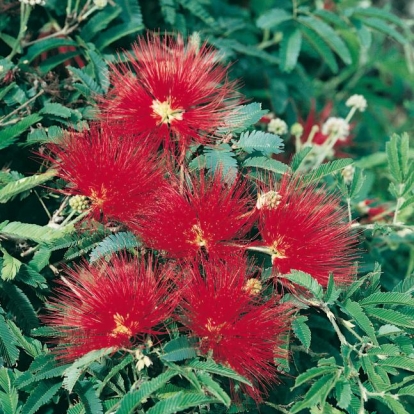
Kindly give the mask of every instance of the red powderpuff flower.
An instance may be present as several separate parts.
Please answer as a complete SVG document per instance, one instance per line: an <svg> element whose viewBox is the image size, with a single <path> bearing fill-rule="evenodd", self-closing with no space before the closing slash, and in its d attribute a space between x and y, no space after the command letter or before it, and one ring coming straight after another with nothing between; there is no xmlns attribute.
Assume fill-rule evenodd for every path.
<svg viewBox="0 0 414 414"><path fill-rule="evenodd" d="M44 322L55 328L58 334L58 346L54 350L60 360L71 361L93 350L110 347L115 349L130 348L133 344L130 339L145 340L146 335L155 335L163 333L156 327L170 317L178 302L178 296L172 289L173 271L171 267L162 267L149 260L148 264L137 259L129 260L122 256L113 258L110 264L104 263L100 266L93 266L85 263L67 271L67 276L63 277L57 290L58 295L50 301L47 315L43 318Z"/></svg>
<svg viewBox="0 0 414 414"><path fill-rule="evenodd" d="M286 354L282 347L290 318L291 305L278 303L279 298L274 297L266 302L259 294L260 280L248 278L250 270L245 258L241 256L233 256L230 261L211 260L205 262L201 272L198 263L187 267L185 283L181 289L181 299L179 311L181 323L190 331L191 335L199 338L199 348L202 355L212 354L213 359L217 362L230 367L251 382L253 386L243 385L243 390L259 402L265 392L265 387L277 382L277 369L275 365L275 358L285 358Z"/></svg>
<svg viewBox="0 0 414 414"><path fill-rule="evenodd" d="M254 220L255 211L253 200L248 191L247 183L237 179L230 184L224 179L221 173L217 173L213 176L205 176L203 172L200 177L191 177L183 186L181 192L178 183L166 185L160 189L156 204L152 206L152 211L132 228L137 232L147 246L159 250L166 251L171 258L185 258L196 257L202 250L210 255L223 256L232 251L240 249L241 240L238 247L231 240L243 237L250 229Z"/></svg>
<svg viewBox="0 0 414 414"><path fill-rule="evenodd" d="M295 178L284 176L278 188L272 183L269 188L264 188L258 199L259 218L258 225L262 241L256 244L263 247L258 249L271 254L274 268L281 274L289 273L293 269L302 271L310 274L322 285L326 287L331 271L334 275L335 281L342 284L350 283L355 272L353 262L356 258L357 235L352 231L346 211L340 207L340 199L335 195L328 195L323 188L318 188L314 185L308 185Z"/></svg>
<svg viewBox="0 0 414 414"><path fill-rule="evenodd" d="M148 200L163 181L162 172L157 166L155 159L150 150L143 145L137 146L136 142L128 137L115 135L108 125L92 125L91 130L85 130L79 133L67 133L59 143L48 144L49 154L42 156L52 162L52 166L57 169L57 176L70 183L62 192L67 195L79 195L88 197L91 217L95 219L115 220L128 224L132 218L140 214L144 214L148 204Z"/></svg>
<svg viewBox="0 0 414 414"><path fill-rule="evenodd" d="M131 134L137 134L143 139L149 139L157 148L162 142L165 149L173 151L178 149L181 157L191 142L206 144L220 127L226 125L226 119L239 101L238 95L235 91L235 83L227 80L227 68L218 65L218 54L205 44L200 47L191 42L186 45L179 34L175 40L172 36L165 36L163 40L158 36L149 34L146 39L141 37L133 47L133 53L128 55L131 63L111 65L113 87L108 96L101 99L100 107L102 111L101 117Z"/></svg>

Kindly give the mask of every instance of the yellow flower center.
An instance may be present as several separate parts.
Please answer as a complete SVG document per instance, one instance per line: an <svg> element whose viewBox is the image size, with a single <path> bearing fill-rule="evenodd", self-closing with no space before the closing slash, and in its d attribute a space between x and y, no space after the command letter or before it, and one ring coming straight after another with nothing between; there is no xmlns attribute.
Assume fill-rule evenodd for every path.
<svg viewBox="0 0 414 414"><path fill-rule="evenodd" d="M283 259L287 257L286 253L286 249L288 246L283 241L283 239L276 239L270 247L273 253L272 254L272 261L276 258L281 259Z"/></svg>
<svg viewBox="0 0 414 414"><path fill-rule="evenodd" d="M246 292L247 291L250 295L255 296L259 294L262 288L262 284L261 284L260 280L254 278L250 278L245 284L243 288Z"/></svg>
<svg viewBox="0 0 414 414"><path fill-rule="evenodd" d="M91 193L89 197L96 206L102 209L102 208L106 201L108 197L108 192L106 188L102 185L100 191L97 191L93 189L91 189Z"/></svg>
<svg viewBox="0 0 414 414"><path fill-rule="evenodd" d="M192 236L195 238L190 242L200 247L204 247L207 248L207 241L201 228L198 224L196 224L192 226L191 230Z"/></svg>
<svg viewBox="0 0 414 414"><path fill-rule="evenodd" d="M127 336L129 337L133 335L133 331L132 331L131 327L126 326L125 321L125 317L119 314L119 313L115 313L117 314L114 314L114 321L116 325L116 326L112 331L110 335L114 337L121 336ZM136 322L133 323L135 329ZM125 316L129 318L129 315Z"/></svg>
<svg viewBox="0 0 414 414"><path fill-rule="evenodd" d="M169 100L162 102L157 100L153 100L151 107L153 111L153 115L160 118L160 123L165 124L163 123L171 124L175 120L181 121L183 118L184 109L180 108L173 109Z"/></svg>

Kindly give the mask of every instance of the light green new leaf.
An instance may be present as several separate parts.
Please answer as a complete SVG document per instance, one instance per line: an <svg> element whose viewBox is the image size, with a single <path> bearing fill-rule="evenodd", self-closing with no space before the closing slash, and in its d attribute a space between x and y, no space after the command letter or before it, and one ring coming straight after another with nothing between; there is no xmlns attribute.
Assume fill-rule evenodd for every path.
<svg viewBox="0 0 414 414"><path fill-rule="evenodd" d="M25 191L27 191L37 186L46 182L54 177L57 172L53 170L50 170L45 173L22 178L16 181L10 182L0 189L0 203L4 203L8 201L15 196Z"/></svg>
<svg viewBox="0 0 414 414"><path fill-rule="evenodd" d="M308 183L319 181L321 178L339 171L347 166L352 164L353 160L349 158L344 158L328 162L323 164L314 170L304 176L304 180Z"/></svg>
<svg viewBox="0 0 414 414"><path fill-rule="evenodd" d="M313 367L302 373L297 376L294 387L292 389L296 388L307 382L308 382L315 378L319 376L322 376L326 374L332 374L336 373L339 369L335 366L329 365L327 366Z"/></svg>
<svg viewBox="0 0 414 414"><path fill-rule="evenodd" d="M255 151L259 151L268 154L272 153L277 154L281 152L284 145L283 140L277 135L271 133L267 133L262 131L255 130L253 131L248 131L241 134L238 142L234 141L236 146L246 152L251 153Z"/></svg>
<svg viewBox="0 0 414 414"><path fill-rule="evenodd" d="M7 128L3 128L0 132L0 150L6 148L14 143L18 138L22 134L32 125L42 120L42 116L36 113L29 115L18 122L12 126L8 126Z"/></svg>
<svg viewBox="0 0 414 414"><path fill-rule="evenodd" d="M25 239L30 239L36 242L41 243L47 243L62 237L65 233L65 231L46 226L41 226L33 224L24 223L18 222L11 222L6 225L0 232L0 234L8 235Z"/></svg>
<svg viewBox="0 0 414 414"><path fill-rule="evenodd" d="M402 183L406 180L409 169L409 160L408 156L409 152L409 139L408 134L405 133L401 135L394 134L391 138L390 141L386 143L386 151L389 169L392 176L397 183Z"/></svg>
<svg viewBox="0 0 414 414"><path fill-rule="evenodd" d="M242 162L242 167L247 168L258 168L267 170L279 174L283 174L289 170L289 167L285 164L277 160L272 159L264 156L252 156L247 158Z"/></svg>
<svg viewBox="0 0 414 414"><path fill-rule="evenodd" d="M1 273L1 278L6 281L14 279L19 270L22 263L17 259L12 256L4 249L0 247L0 250L3 254L3 261Z"/></svg>
<svg viewBox="0 0 414 414"><path fill-rule="evenodd" d="M303 161L310 152L311 152L312 148L311 146L306 146L303 148L293 156L290 167L294 172L299 168Z"/></svg>
<svg viewBox="0 0 414 414"><path fill-rule="evenodd" d="M314 297L318 299L322 299L323 293L323 289L316 279L312 278L312 276L304 272L292 269L291 273L282 275L280 276L297 285L301 286L310 292Z"/></svg>

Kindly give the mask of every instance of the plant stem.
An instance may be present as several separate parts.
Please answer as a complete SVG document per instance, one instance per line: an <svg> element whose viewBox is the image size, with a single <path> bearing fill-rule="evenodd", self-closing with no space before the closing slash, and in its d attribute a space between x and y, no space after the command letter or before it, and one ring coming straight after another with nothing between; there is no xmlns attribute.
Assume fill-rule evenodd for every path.
<svg viewBox="0 0 414 414"><path fill-rule="evenodd" d="M13 57L17 54L18 50L21 45L22 38L23 38L26 32L27 28L27 24L31 11L31 6L22 2L20 6L20 25L19 32L14 44L11 52L7 57L8 60L11 61Z"/></svg>
<svg viewBox="0 0 414 414"><path fill-rule="evenodd" d="M44 93L44 90L40 90L38 93L23 104L8 114L3 117L0 121L0 126L4 125L4 120L12 116L20 111L27 106L36 99Z"/></svg>

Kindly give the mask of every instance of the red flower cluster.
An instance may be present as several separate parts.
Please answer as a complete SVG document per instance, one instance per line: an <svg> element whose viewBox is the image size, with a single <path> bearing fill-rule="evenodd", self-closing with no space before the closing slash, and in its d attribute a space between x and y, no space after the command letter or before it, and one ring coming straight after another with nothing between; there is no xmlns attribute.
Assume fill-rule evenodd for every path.
<svg viewBox="0 0 414 414"><path fill-rule="evenodd" d="M144 340L146 335L156 335L162 333L158 326L171 316L178 302L177 293L172 289L173 269L167 266L161 267L149 260L148 264L136 259L128 260L124 257L114 257L110 265L104 263L99 268L86 264L67 270L67 276L63 278L57 291L59 295L49 303L49 313L43 320L58 331L58 347L54 349L59 358L65 361L71 361L93 350L110 347L116 350L131 346L131 339Z"/></svg>
<svg viewBox="0 0 414 414"><path fill-rule="evenodd" d="M299 270L311 274L323 287L327 285L330 273L334 274L336 283L346 284L350 283L355 273L353 262L356 258L357 235L351 231L346 212L339 206L339 199L334 195L328 195L324 190L312 185L306 185L300 180L285 176L278 187L274 184L263 188L258 203L260 210L258 226L262 240L256 244L263 247L272 257L273 266L279 274L289 273L291 269Z"/></svg>
<svg viewBox="0 0 414 414"><path fill-rule="evenodd" d="M229 261L211 260L204 263L202 274L197 262L187 268L185 283L181 288L180 321L200 342L200 351L205 355L212 352L214 360L230 367L245 377L252 383L252 387L243 387L253 399L260 400L264 387L277 382L276 358L285 356L284 350L280 348L283 343L283 336L288 330L290 308L289 304L279 304L278 298L274 297L266 302L260 295L260 282L256 279L248 279L249 269L245 258L241 256L234 256ZM259 288L252 288L251 280L257 283Z"/></svg>
<svg viewBox="0 0 414 414"><path fill-rule="evenodd" d="M110 95L101 100L102 119L128 133L137 135L140 140L149 141L156 149L162 144L167 151L178 151L182 161L185 151L192 142L203 144L210 142L219 127L223 126L230 111L234 109L240 100L235 90L235 84L226 79L227 69L218 64L218 54L205 44L199 46L191 43L185 44L180 35L176 40L170 36L165 36L163 40L155 34L139 40L133 47L133 53L128 55L130 64L121 63L112 65L112 88Z"/></svg>
<svg viewBox="0 0 414 414"><path fill-rule="evenodd" d="M247 184L239 179L230 184L224 180L221 173L217 173L213 176L207 176L203 173L198 177L193 177L187 181L181 190L178 182L167 185L160 189L156 203L153 207L151 212L147 214L135 229L149 247L167 252L170 257L177 258L188 258L195 257L200 251L204 251L210 255L223 257L233 251L241 249L232 241L245 235L251 229L255 216L252 198L248 192ZM239 246L243 242L238 240Z"/></svg>
<svg viewBox="0 0 414 414"><path fill-rule="evenodd" d="M70 184L62 191L68 195L82 195L87 197L90 203L91 217L95 219L114 220L127 224L147 210L148 201L163 181L162 171L157 165L153 154L148 147L143 145L137 146L136 142L129 136L124 136L115 135L107 124L92 126L90 130L85 130L79 133L67 133L59 143L48 145L49 154L44 156L52 162L52 166L57 169L57 175Z"/></svg>

